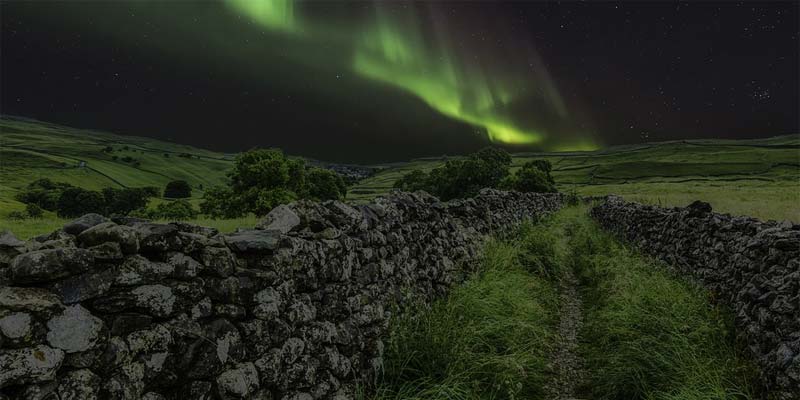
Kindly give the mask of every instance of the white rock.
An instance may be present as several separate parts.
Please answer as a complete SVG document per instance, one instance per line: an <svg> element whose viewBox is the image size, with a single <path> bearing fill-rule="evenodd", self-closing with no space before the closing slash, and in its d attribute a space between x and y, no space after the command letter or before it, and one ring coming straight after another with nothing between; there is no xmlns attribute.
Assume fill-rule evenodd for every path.
<svg viewBox="0 0 800 400"><path fill-rule="evenodd" d="M0 330L3 334L5 336L12 339L16 339L24 337L30 334L32 329L32 320L29 314L23 313L14 313L0 319Z"/></svg>
<svg viewBox="0 0 800 400"><path fill-rule="evenodd" d="M103 326L103 321L93 315L87 310L78 304L67 307L62 314L54 317L47 324L48 329L47 338L48 342L51 346L62 349L68 353L72 353L84 351L93 347Z"/></svg>
<svg viewBox="0 0 800 400"><path fill-rule="evenodd" d="M157 316L162 317L168 316L172 313L174 304L176 299L171 288L163 285L156 284L154 285L144 285L136 288L132 292L136 297L136 301L138 306L149 310Z"/></svg>

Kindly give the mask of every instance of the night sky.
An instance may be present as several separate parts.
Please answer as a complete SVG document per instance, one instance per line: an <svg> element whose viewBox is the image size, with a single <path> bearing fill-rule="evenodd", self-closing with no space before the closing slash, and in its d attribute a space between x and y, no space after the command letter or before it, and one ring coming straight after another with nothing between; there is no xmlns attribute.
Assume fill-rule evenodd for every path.
<svg viewBox="0 0 800 400"><path fill-rule="evenodd" d="M229 152L257 147L280 147L291 153L332 161L366 163L470 152L491 143L513 150L588 150L614 144L694 138L753 138L798 133L798 2L745 2L675 3L493 2L311 2L228 0L220 2L1 2L2 20L0 112L78 127L154 137Z"/></svg>

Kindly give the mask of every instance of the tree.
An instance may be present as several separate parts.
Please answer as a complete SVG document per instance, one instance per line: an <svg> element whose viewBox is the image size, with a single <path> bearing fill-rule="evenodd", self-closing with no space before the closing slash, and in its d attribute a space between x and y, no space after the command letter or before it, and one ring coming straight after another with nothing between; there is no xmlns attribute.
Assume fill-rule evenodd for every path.
<svg viewBox="0 0 800 400"><path fill-rule="evenodd" d="M337 200L343 198L346 194L347 190L347 186L342 177L334 171L318 168L311 168L307 174L308 190L308 196L315 199L322 200Z"/></svg>
<svg viewBox="0 0 800 400"><path fill-rule="evenodd" d="M200 209L201 213L205 214L212 218L239 218L247 213L240 197L236 196L231 189L222 187L213 187L208 189L204 192L203 199L200 205Z"/></svg>
<svg viewBox="0 0 800 400"><path fill-rule="evenodd" d="M423 190L433 193L433 191L429 189L428 175L424 171L418 170L412 170L412 171L404 175L393 184L394 188L399 190L411 192Z"/></svg>
<svg viewBox="0 0 800 400"><path fill-rule="evenodd" d="M27 204L37 204L40 208L54 212L57 208L58 200L64 190L73 186L67 183L55 182L47 178L43 178L32 182L23 190L16 195L16 199L21 202Z"/></svg>
<svg viewBox="0 0 800 400"><path fill-rule="evenodd" d="M283 188L276 188L268 190L259 190L255 203L249 206L250 211L257 215L266 215L274 208L279 205L289 203L298 199L297 194L291 191Z"/></svg>
<svg viewBox="0 0 800 400"><path fill-rule="evenodd" d="M57 203L57 213L59 217L74 218L89 213L104 213L105 201L101 193L76 187L70 187L62 192Z"/></svg>
<svg viewBox="0 0 800 400"><path fill-rule="evenodd" d="M404 190L425 190L446 201L454 198L475 196L483 187L497 187L508 174L508 169L511 163L511 156L503 150L494 148L486 148L465 158L446 161L442 166L435 168L427 174L421 171L413 171L405 175L396 183L395 187Z"/></svg>
<svg viewBox="0 0 800 400"><path fill-rule="evenodd" d="M545 172L540 168L541 164L534 161L532 161L525 164L511 176L507 177L502 183L501 187L505 189L514 190L522 192L537 192L541 193L558 192L549 174Z"/></svg>
<svg viewBox="0 0 800 400"><path fill-rule="evenodd" d="M555 183L550 173L552 170L552 164L547 160L538 159L528 162L546 174L547 178L550 183Z"/></svg>
<svg viewBox="0 0 800 400"><path fill-rule="evenodd" d="M121 189L113 188L104 188L102 193L105 203L105 215L127 215L132 211L146 207L150 198L157 194L157 189L148 187L142 188L125 188Z"/></svg>
<svg viewBox="0 0 800 400"><path fill-rule="evenodd" d="M26 213L28 217L33 218L41 218L43 215L43 209L38 205L34 203L30 203L26 205Z"/></svg>
<svg viewBox="0 0 800 400"><path fill-rule="evenodd" d="M230 184L228 188L211 188L205 192L200 206L201 212L215 218L233 218L249 213L264 215L280 204L284 204L298 199L309 198L321 200L342 198L346 193L347 188L342 176L332 171L307 166L303 160L287 157L280 149L255 149L238 155L235 160L233 169L229 173Z"/></svg>
<svg viewBox="0 0 800 400"><path fill-rule="evenodd" d="M165 187L163 194L164 198L187 198L191 197L192 188L187 181L183 180L175 180L168 183Z"/></svg>
<svg viewBox="0 0 800 400"><path fill-rule="evenodd" d="M154 219L181 220L185 220L194 218L197 216L197 212L187 200L177 200L158 204L153 210L149 210L146 214L147 218Z"/></svg>

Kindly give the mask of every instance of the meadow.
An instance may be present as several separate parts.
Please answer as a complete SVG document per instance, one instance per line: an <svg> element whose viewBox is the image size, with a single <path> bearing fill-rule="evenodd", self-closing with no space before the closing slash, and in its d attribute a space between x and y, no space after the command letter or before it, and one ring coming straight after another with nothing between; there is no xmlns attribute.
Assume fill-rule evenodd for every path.
<svg viewBox="0 0 800 400"><path fill-rule="evenodd" d="M195 207L200 202L204 188L225 184L226 174L233 164L233 156L184 145L146 138L71 128L29 119L3 116L0 123L0 230L9 229L22 239L59 229L67 221L48 211L42 219L11 220L7 218L8 212L24 210L25 205L15 199L16 194L29 183L42 177L91 190L99 190L106 187L122 188L152 186L161 189L171 180L185 180L193 187L192 196L189 200ZM202 218L196 222L230 231L239 226L251 226L256 222L255 216L236 220L214 220ZM151 206L167 200L153 198Z"/></svg>
<svg viewBox="0 0 800 400"><path fill-rule="evenodd" d="M664 206L684 206L695 200L709 201L716 211L765 219L800 221L800 135L786 135L767 139L751 140L689 140L611 147L595 152L529 153L513 154L512 172L531 159L547 159L553 164L552 174L560 191L589 196L620 195L632 200ZM67 222L49 211L39 219L14 220L7 218L10 212L23 210L26 205L14 199L18 191L36 179L47 178L92 190L113 187L117 188L151 186L161 189L171 180L186 180L193 188L189 202L197 208L206 188L226 185L226 172L232 168L234 156L154 139L72 128L23 118L3 116L0 123L0 230L10 230L23 239L57 229ZM347 202L362 203L389 192L398 178L413 170L429 171L445 162L446 158L438 157L381 165L378 173L353 185L348 191ZM190 221L229 232L239 227L253 226L259 218L252 215L244 218L219 220L202 217ZM150 207L168 200L153 198Z"/></svg>
<svg viewBox="0 0 800 400"><path fill-rule="evenodd" d="M552 174L560 191L588 196L620 195L630 200L665 206L684 206L695 200L701 200L711 203L715 211L737 215L748 215L763 219L788 220L800 223L800 135L788 135L760 140L695 140L664 142L630 146L617 146L593 152L545 153L514 153L512 170L533 159L547 159L553 164ZM391 165L350 189L348 199L357 202L363 202L388 192L399 177L413 169L430 170L446 161L441 158L428 158L397 165Z"/></svg>

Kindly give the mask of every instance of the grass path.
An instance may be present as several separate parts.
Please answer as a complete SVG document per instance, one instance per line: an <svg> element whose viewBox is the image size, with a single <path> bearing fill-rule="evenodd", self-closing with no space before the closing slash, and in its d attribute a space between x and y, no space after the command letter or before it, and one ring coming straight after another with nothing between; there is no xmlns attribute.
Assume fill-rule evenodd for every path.
<svg viewBox="0 0 800 400"><path fill-rule="evenodd" d="M556 400L571 400L575 399L580 388L586 380L586 372L584 368L584 361L579 352L579 334L583 325L583 307L578 286L579 282L572 268L565 268L560 284L560 297L558 334L556 338L555 350L551 356L551 367L555 375L545 386L546 398Z"/></svg>
<svg viewBox="0 0 800 400"><path fill-rule="evenodd" d="M535 400L618 399L635 400L745 400L758 398L752 365L742 356L731 333L731 315L710 303L706 291L669 273L661 264L637 253L604 232L588 217L586 207L569 207L537 224L524 224L511 239L489 241L481 271L460 287L454 288L450 296L417 313L408 313L395 322L385 356L385 372L377 381L374 395L359 397L380 400Z"/></svg>

